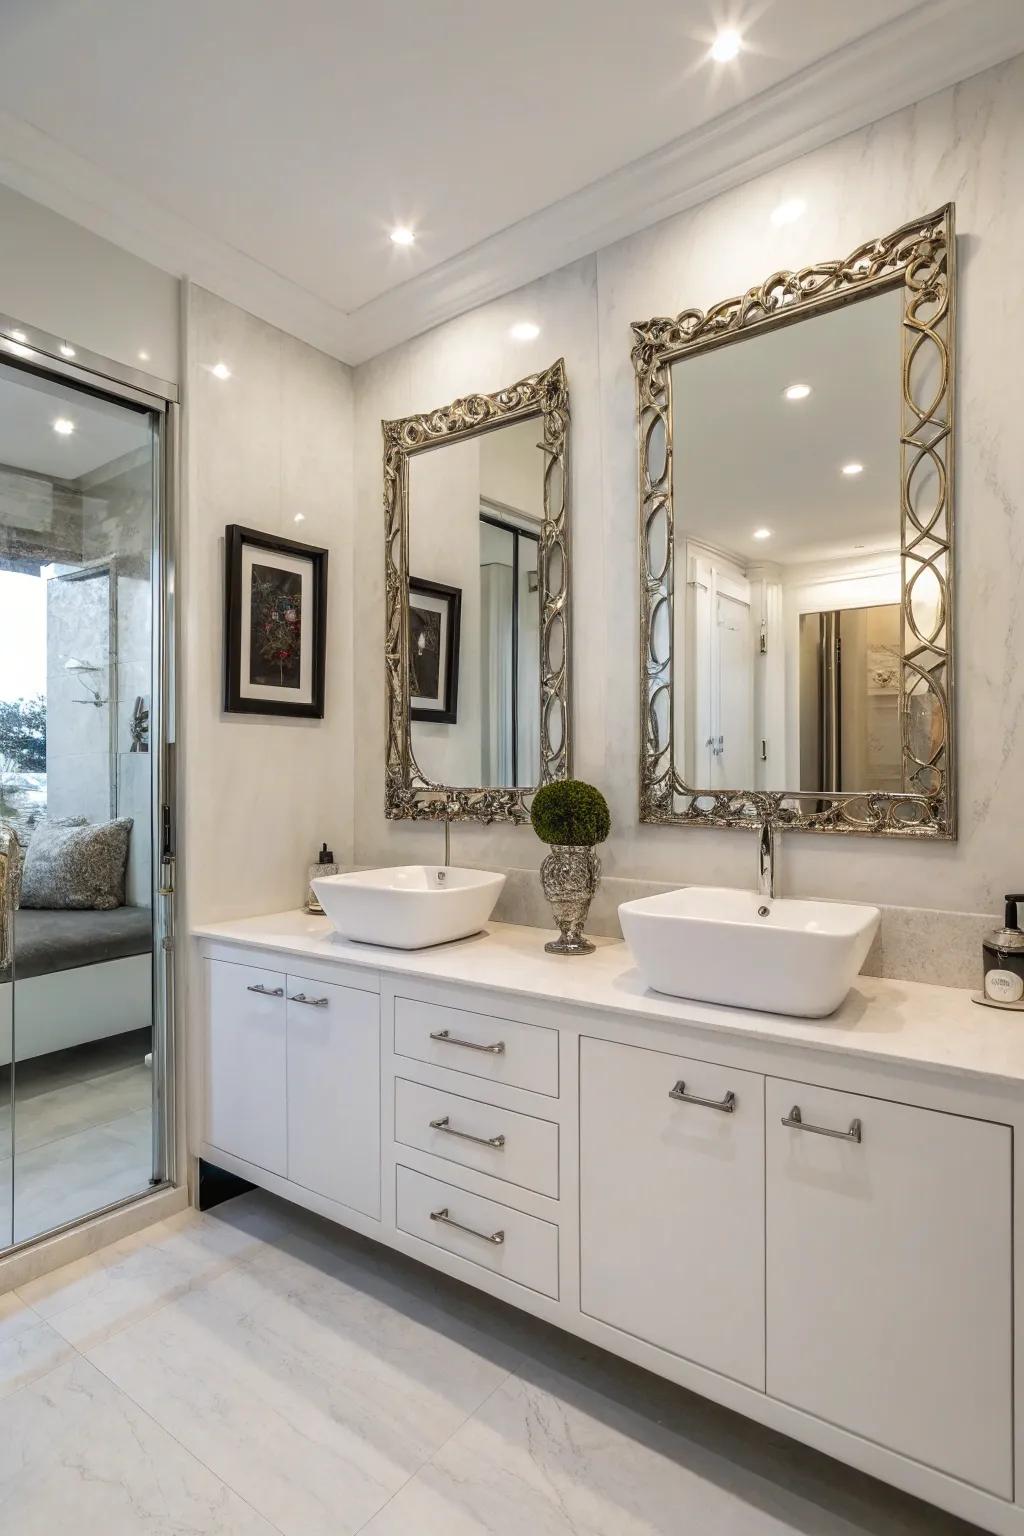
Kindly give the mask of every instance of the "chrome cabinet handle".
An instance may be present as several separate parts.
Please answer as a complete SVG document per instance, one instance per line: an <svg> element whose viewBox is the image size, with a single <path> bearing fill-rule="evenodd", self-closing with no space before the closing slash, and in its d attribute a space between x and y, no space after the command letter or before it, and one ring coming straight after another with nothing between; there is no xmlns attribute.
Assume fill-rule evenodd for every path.
<svg viewBox="0 0 1024 1536"><path fill-rule="evenodd" d="M801 1111L798 1105L794 1105L788 1115L782 1119L782 1124L787 1127L815 1134L860 1144L862 1140L862 1124L859 1118L852 1119L848 1131L842 1131L803 1122Z"/></svg>
<svg viewBox="0 0 1024 1536"><path fill-rule="evenodd" d="M447 1029L430 1033L430 1039L443 1043L459 1046L481 1052L500 1055L505 1053L505 1041L500 1041L486 1045L452 1036Z"/></svg>
<svg viewBox="0 0 1024 1536"><path fill-rule="evenodd" d="M480 1136L454 1128L450 1124L448 1115L429 1122L430 1128L475 1143L497 1149L505 1148L506 1138L504 1134L488 1137Z"/></svg>
<svg viewBox="0 0 1024 1536"><path fill-rule="evenodd" d="M328 1007L330 998L324 997L319 998L309 997L302 993L290 995L289 1001L315 1007Z"/></svg>
<svg viewBox="0 0 1024 1536"><path fill-rule="evenodd" d="M686 1092L684 1081L680 1079L670 1091L668 1096L675 1101L684 1102L730 1114L735 1112L737 1105L736 1095L732 1090L728 1091L722 1099L718 1100L701 1097Z"/></svg>
<svg viewBox="0 0 1024 1536"><path fill-rule="evenodd" d="M247 990L253 993L270 997L284 997L284 988L269 988L262 984L247 985Z"/></svg>
<svg viewBox="0 0 1024 1536"><path fill-rule="evenodd" d="M439 1210L430 1212L430 1219L443 1224L497 1246L503 1244L505 1240L504 1229L489 1234L465 1225L451 1218L447 1207Z"/></svg>

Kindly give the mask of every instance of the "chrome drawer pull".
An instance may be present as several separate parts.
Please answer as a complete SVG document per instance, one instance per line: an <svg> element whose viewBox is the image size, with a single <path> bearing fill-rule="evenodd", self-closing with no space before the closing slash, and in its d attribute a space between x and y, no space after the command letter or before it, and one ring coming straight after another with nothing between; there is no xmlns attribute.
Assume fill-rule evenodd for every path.
<svg viewBox="0 0 1024 1536"><path fill-rule="evenodd" d="M453 1136L496 1149L503 1149L506 1141L505 1135L501 1134L491 1137L478 1136L452 1127L449 1122L449 1116L429 1121L430 1129L442 1131Z"/></svg>
<svg viewBox="0 0 1024 1536"><path fill-rule="evenodd" d="M464 1047L472 1050L499 1055L505 1053L505 1041L499 1041L493 1044L486 1045L452 1036L447 1029L430 1033L430 1039L443 1043Z"/></svg>
<svg viewBox="0 0 1024 1536"><path fill-rule="evenodd" d="M292 995L289 999L290 1001L315 1007L327 1007L329 1003L328 997L317 998L309 997L302 993Z"/></svg>
<svg viewBox="0 0 1024 1536"><path fill-rule="evenodd" d="M269 988L262 984L256 984L247 986L248 991L261 995L271 997L284 997L284 988Z"/></svg>
<svg viewBox="0 0 1024 1536"><path fill-rule="evenodd" d="M737 1105L736 1094L732 1091L728 1091L722 1099L718 1100L700 1097L685 1091L685 1082L679 1079L669 1094L670 1099L713 1109L725 1113L734 1113Z"/></svg>
<svg viewBox="0 0 1024 1536"><path fill-rule="evenodd" d="M794 1105L789 1114L780 1122L786 1127L860 1144L862 1140L862 1124L859 1118L853 1118L847 1131L842 1131L810 1124L803 1122L799 1106Z"/></svg>
<svg viewBox="0 0 1024 1536"><path fill-rule="evenodd" d="M430 1213L430 1220L442 1223L455 1229L481 1239L494 1245L502 1245L505 1240L504 1230L499 1230L490 1234L479 1231L454 1220L449 1215L447 1207Z"/></svg>

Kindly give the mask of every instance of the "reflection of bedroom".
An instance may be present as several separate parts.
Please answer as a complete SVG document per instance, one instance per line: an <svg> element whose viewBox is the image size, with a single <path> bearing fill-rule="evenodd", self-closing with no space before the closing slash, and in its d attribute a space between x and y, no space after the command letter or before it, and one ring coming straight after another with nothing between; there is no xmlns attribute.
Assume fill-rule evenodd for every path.
<svg viewBox="0 0 1024 1536"><path fill-rule="evenodd" d="M151 776L149 746L153 460L149 416L0 368L0 651L5 657L0 704L0 816L16 830L24 860L20 910L16 913L14 965L18 992L13 1041L0 1039L0 1100L8 1117L13 1090L15 1123L14 1162L0 1169L0 1199L14 1199L13 1239L19 1242L146 1189L152 1169L151 1079L152 949Z"/></svg>
<svg viewBox="0 0 1024 1536"><path fill-rule="evenodd" d="M902 790L899 451L899 295L887 294L802 324L687 359L673 368L673 425L677 579L686 599L675 608L677 731L684 743L684 774L689 783L717 789L747 785L770 790ZM927 729L910 702L910 729Z"/></svg>

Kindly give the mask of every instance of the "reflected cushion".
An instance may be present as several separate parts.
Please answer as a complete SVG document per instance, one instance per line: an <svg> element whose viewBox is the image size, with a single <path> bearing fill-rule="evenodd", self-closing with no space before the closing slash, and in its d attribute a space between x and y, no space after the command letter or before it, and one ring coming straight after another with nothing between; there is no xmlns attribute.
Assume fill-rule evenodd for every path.
<svg viewBox="0 0 1024 1536"><path fill-rule="evenodd" d="M20 905L24 908L56 910L112 910L124 905L126 864L133 818L122 818L97 825L62 825L54 821L41 821L33 832L25 858Z"/></svg>

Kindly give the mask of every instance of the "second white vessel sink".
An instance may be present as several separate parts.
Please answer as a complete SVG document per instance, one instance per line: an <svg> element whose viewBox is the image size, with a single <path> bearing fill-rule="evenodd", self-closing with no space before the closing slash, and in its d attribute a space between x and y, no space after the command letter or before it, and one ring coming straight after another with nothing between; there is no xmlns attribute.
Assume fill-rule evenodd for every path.
<svg viewBox="0 0 1024 1536"><path fill-rule="evenodd" d="M824 1017L842 1004L866 957L881 920L879 910L872 906L828 901L762 897L753 892L724 888L692 887L624 903L618 908L624 937L647 984L655 990L690 999L804 1017Z"/></svg>
<svg viewBox="0 0 1024 1536"><path fill-rule="evenodd" d="M490 917L505 882L505 875L469 869L411 865L327 876L313 881L314 891L336 931L344 937L361 942L403 949L423 948L463 938L479 931Z"/></svg>

